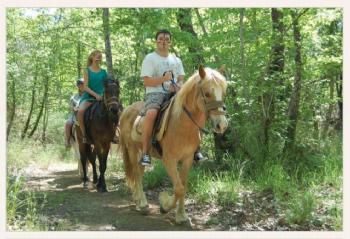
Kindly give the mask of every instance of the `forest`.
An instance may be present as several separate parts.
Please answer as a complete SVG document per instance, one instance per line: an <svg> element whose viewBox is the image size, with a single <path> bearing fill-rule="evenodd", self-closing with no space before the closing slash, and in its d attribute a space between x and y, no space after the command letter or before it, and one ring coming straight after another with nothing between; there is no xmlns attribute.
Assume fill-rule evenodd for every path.
<svg viewBox="0 0 350 239"><path fill-rule="evenodd" d="M6 8L6 70L7 90L6 132L7 148L7 192L6 207L8 231L145 230L292 231L340 231L343 226L343 153L342 149L343 109L342 86L343 82L343 10L339 8ZM84 192L78 176L72 150L67 150L64 145L64 125L70 112L69 99L77 90L74 82L83 76L88 54L97 48L103 52L102 67L117 79L120 89L119 102L125 107L144 98L145 90L140 74L142 61L146 55L155 50L155 33L160 29L168 29L172 34L171 52L181 59L185 70L185 81L202 65L215 69L224 65L228 86L225 101L229 126L224 134L209 133L202 139L201 148L208 161L193 166L189 175L187 209L192 221L191 225L173 225L173 221L156 210L152 213L158 220L134 212L113 210L119 218L102 210L110 203L132 205L130 193L125 185L123 165L117 146L113 146L108 161L107 173L110 192L103 196L104 204L99 201L102 196L92 189ZM161 161L154 160L152 170L145 172L144 187L151 203L157 207L156 193L162 188L172 188ZM89 197L94 199L93 208L82 205ZM138 222L139 226L130 224L130 219Z"/></svg>

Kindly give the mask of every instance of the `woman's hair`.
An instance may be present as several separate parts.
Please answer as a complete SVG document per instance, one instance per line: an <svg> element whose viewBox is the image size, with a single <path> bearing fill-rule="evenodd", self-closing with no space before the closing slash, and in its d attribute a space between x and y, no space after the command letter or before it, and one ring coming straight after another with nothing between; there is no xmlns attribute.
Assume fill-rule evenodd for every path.
<svg viewBox="0 0 350 239"><path fill-rule="evenodd" d="M87 60L87 67L91 66L91 65L93 61L93 57L97 54L101 54L103 53L99 50L95 50L91 52Z"/></svg>

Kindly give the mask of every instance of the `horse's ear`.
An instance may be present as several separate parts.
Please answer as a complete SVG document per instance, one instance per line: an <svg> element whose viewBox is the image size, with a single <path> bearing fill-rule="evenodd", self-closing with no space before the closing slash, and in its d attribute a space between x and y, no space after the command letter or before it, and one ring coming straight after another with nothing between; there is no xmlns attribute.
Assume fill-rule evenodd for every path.
<svg viewBox="0 0 350 239"><path fill-rule="evenodd" d="M224 64L222 65L221 66L218 70L218 72L220 72L222 74L226 73L225 72L225 65Z"/></svg>
<svg viewBox="0 0 350 239"><path fill-rule="evenodd" d="M202 78L200 79L204 79L206 75L206 73L202 64L200 66L199 64L199 69L198 69L200 77Z"/></svg>

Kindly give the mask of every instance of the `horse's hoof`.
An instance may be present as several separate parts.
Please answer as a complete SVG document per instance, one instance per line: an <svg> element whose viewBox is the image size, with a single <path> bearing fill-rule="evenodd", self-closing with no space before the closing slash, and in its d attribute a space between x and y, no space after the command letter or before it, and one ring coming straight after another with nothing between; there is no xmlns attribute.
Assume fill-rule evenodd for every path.
<svg viewBox="0 0 350 239"><path fill-rule="evenodd" d="M191 223L190 219L186 216L187 217L177 217L175 218L176 224L187 225L191 225Z"/></svg>
<svg viewBox="0 0 350 239"><path fill-rule="evenodd" d="M88 189L88 181L87 181L83 183L83 187L84 189Z"/></svg>
<svg viewBox="0 0 350 239"><path fill-rule="evenodd" d="M160 211L163 215L164 214L168 212L162 207L164 206L160 205Z"/></svg>
<svg viewBox="0 0 350 239"><path fill-rule="evenodd" d="M97 191L101 193L107 193L108 192L107 188L103 187L97 187Z"/></svg>
<svg viewBox="0 0 350 239"><path fill-rule="evenodd" d="M149 206L147 205L139 208L141 214L144 215L148 215L149 211Z"/></svg>

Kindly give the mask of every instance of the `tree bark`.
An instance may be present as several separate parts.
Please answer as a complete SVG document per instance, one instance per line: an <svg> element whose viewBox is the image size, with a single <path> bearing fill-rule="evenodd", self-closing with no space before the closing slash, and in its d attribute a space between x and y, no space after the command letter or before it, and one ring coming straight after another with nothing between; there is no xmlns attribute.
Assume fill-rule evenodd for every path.
<svg viewBox="0 0 350 239"><path fill-rule="evenodd" d="M33 127L31 131L28 135L28 137L32 137L35 132L36 131L39 124L41 118L43 114L45 103L47 99L48 95L49 85L49 77L46 76L44 82L44 91L42 101L41 100L40 110L37 117Z"/></svg>
<svg viewBox="0 0 350 239"><path fill-rule="evenodd" d="M26 122L24 127L22 131L21 138L22 139L24 139L29 128L30 122L33 114L35 102L36 89L37 83L37 73L36 71L34 78L33 84L32 87L31 104L29 114L28 114ZM37 72L37 69L36 70Z"/></svg>
<svg viewBox="0 0 350 239"><path fill-rule="evenodd" d="M113 67L112 54L110 40L110 35L109 16L109 8L103 8L103 25L105 44L105 52L106 56L107 70L108 74L111 74L114 79L115 79L118 86L117 87L117 97L119 103L120 86L119 82L116 78L114 74Z"/></svg>
<svg viewBox="0 0 350 239"><path fill-rule="evenodd" d="M251 102L250 101L249 85L246 78L245 73L245 66L246 66L245 62L244 43L244 22L243 24L244 16L244 8L241 8L240 11L240 62L241 67L240 71L241 75L241 80L243 84L244 89L243 90L244 96L247 103Z"/></svg>
<svg viewBox="0 0 350 239"><path fill-rule="evenodd" d="M10 86L11 98L11 103L12 104L8 105L8 109L10 113L9 112L9 117L7 127L6 138L8 141L11 130L14 119L15 114L16 110L16 85L14 77L13 78L12 74L9 74L10 78Z"/></svg>
<svg viewBox="0 0 350 239"><path fill-rule="evenodd" d="M300 30L299 23L296 12L298 10L292 10L291 14L292 16L292 23L294 40L295 50L295 54L294 58L295 64L294 85L292 95L289 103L288 110L288 115L289 123L287 129L287 138L284 151L287 152L293 148L295 139L298 116L300 98L301 84L302 63L301 54L301 35Z"/></svg>
<svg viewBox="0 0 350 239"><path fill-rule="evenodd" d="M338 76L339 80L336 84L337 98L338 98L337 102L338 106L338 120L336 125L336 129L340 131L342 130L343 126L343 108L342 85L342 71Z"/></svg>
<svg viewBox="0 0 350 239"><path fill-rule="evenodd" d="M78 39L77 48L77 74L79 80L82 76L82 72L81 57L81 43Z"/></svg>
<svg viewBox="0 0 350 239"><path fill-rule="evenodd" d="M283 12L275 8L271 8L272 30L272 34L273 44L271 48L271 59L270 63L268 67L268 79L266 87L268 90L263 94L261 98L262 110L262 122L263 134L262 141L265 148L264 157L266 157L269 150L269 133L271 125L274 119L274 111L275 97L274 93L276 86L283 84L282 76L284 69L284 44L283 39L284 33Z"/></svg>

